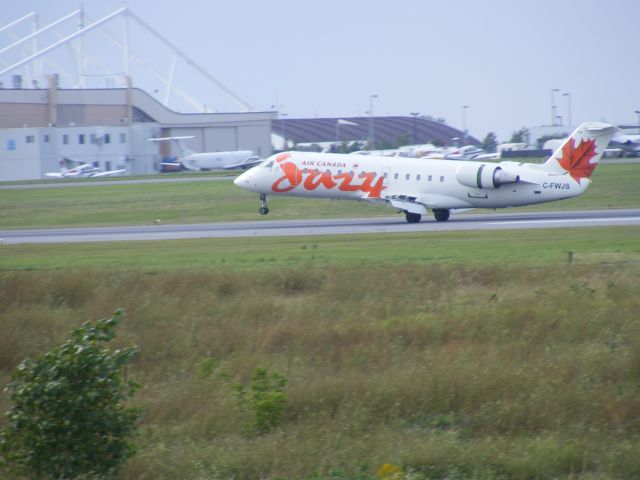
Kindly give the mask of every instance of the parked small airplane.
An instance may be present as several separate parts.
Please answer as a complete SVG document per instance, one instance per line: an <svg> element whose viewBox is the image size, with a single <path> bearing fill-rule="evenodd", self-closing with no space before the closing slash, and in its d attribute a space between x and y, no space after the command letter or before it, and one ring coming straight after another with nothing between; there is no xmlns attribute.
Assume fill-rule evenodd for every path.
<svg viewBox="0 0 640 480"><path fill-rule="evenodd" d="M422 158L359 156L338 154L303 152L285 152L271 156L258 166L245 172L233 181L237 186L259 194L261 204L259 214L268 214L267 195L285 195L320 198L362 200L390 206L405 214L408 223L417 223L429 208L437 221L447 221L452 209L485 208L499 208L548 202L578 196L589 187L591 175L617 128L611 125L593 122L581 124L557 151L543 164L535 164L506 161L495 163L441 159L433 160Z"/></svg>
<svg viewBox="0 0 640 480"><path fill-rule="evenodd" d="M197 171L208 170L221 170L244 169L255 166L263 160L255 155L253 151L248 150L215 152L210 152L196 153L189 149L183 144L182 140L193 138L193 136L180 136L177 137L150 138L149 141L159 142L166 141L174 141L179 149L180 155L178 161L185 169ZM174 166L176 162L171 162L166 165Z"/></svg>
<svg viewBox="0 0 640 480"><path fill-rule="evenodd" d="M126 169L122 169L106 171L87 163L82 163L70 169L65 167L66 161L77 162L77 161L66 159L60 162L61 166L60 172L53 172L45 173L46 177L61 178L93 178L113 176L120 175L127 171Z"/></svg>

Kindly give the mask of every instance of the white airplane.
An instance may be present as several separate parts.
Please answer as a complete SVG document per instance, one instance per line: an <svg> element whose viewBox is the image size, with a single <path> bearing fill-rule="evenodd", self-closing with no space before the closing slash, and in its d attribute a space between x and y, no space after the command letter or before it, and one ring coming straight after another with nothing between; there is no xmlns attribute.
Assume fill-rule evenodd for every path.
<svg viewBox="0 0 640 480"><path fill-rule="evenodd" d="M607 124L594 122L581 124L556 152L543 165L505 161L498 163L452 160L431 160L423 158L359 156L354 155L302 152L285 152L271 156L258 166L246 171L233 181L237 186L259 194L261 204L259 214L268 214L267 195L285 195L320 198L362 200L390 206L405 213L407 222L416 223L431 209L437 221L447 221L451 209L488 208L499 208L548 202L578 196L588 188L591 174L617 128Z"/></svg>
<svg viewBox="0 0 640 480"><path fill-rule="evenodd" d="M263 160L255 155L253 151L248 150L215 152L210 152L196 153L189 149L183 144L182 140L193 138L193 136L181 136L177 137L149 138L149 141L159 142L164 141L174 141L180 152L179 162L187 169L196 171L209 170L221 170L244 169L255 166ZM174 161L166 165L175 165Z"/></svg>
<svg viewBox="0 0 640 480"><path fill-rule="evenodd" d="M45 173L46 177L61 178L94 178L114 176L120 175L127 171L126 169L122 169L106 171L87 163L82 163L70 169L69 169L64 166L64 162L61 162L61 168L60 172L53 172Z"/></svg>
<svg viewBox="0 0 640 480"><path fill-rule="evenodd" d="M636 134L628 134L618 133L614 135L611 141L611 148L616 148L627 154L629 156L640 156L640 135Z"/></svg>

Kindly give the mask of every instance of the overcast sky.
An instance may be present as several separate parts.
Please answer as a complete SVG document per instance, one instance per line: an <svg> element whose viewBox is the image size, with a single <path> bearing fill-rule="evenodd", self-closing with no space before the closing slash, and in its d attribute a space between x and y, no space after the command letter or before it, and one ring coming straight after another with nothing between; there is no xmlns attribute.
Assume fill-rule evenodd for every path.
<svg viewBox="0 0 640 480"><path fill-rule="evenodd" d="M407 115L411 112L445 118L448 124L462 129L463 106L467 104L466 123L470 133L480 139L493 130L503 142L519 127L547 125L551 122L551 89L561 90L554 94L558 113L566 124L570 97L573 123L604 120L614 123L637 123L640 106L640 0L546 0L530 1L504 0L397 0L391 1L369 0L189 0L162 2L155 0L85 0L83 5L88 17L95 20L125 5L258 111L276 106L290 117L330 117L366 115L372 94L375 115ZM175 83L214 111L239 111L239 107L224 92L205 82L184 63L178 62ZM3 2L0 20L2 26L32 11L38 12L43 25L79 7L77 0ZM133 49L168 77L172 55L131 21L130 36ZM96 37L92 52L116 71L123 71L121 57L106 38ZM134 83L163 98L163 82L133 70ZM122 35L122 22L110 27L114 35ZM0 33L0 47L13 41L4 33ZM175 110L188 111L176 98L171 105ZM11 76L3 77L6 87Z"/></svg>

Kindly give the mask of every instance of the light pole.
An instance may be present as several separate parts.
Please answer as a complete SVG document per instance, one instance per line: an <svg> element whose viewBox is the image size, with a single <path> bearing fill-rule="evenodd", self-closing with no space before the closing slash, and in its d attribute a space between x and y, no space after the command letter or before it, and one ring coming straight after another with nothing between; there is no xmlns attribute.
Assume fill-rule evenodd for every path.
<svg viewBox="0 0 640 480"><path fill-rule="evenodd" d="M463 132L462 145L464 146L466 143L467 132L466 123L466 110L469 108L467 104L462 107L462 120Z"/></svg>
<svg viewBox="0 0 640 480"><path fill-rule="evenodd" d="M554 93L559 92L559 88L553 88L555 89L551 89L550 93L551 103L551 117L552 119L551 126L555 126L556 117L556 113L555 112L556 108L554 98Z"/></svg>
<svg viewBox="0 0 640 480"><path fill-rule="evenodd" d="M282 126L283 146L283 151L287 150L287 146L286 129L286 125L284 117L285 117L289 114L284 113L280 113L279 116L282 117Z"/></svg>
<svg viewBox="0 0 640 480"><path fill-rule="evenodd" d="M417 145L417 117L419 114L419 112L411 112L410 114L413 118L413 143Z"/></svg>
<svg viewBox="0 0 640 480"><path fill-rule="evenodd" d="M566 93L561 94L567 98L567 109L568 121L568 125L571 129L572 125L572 121L571 104L571 96L569 92L564 92Z"/></svg>
<svg viewBox="0 0 640 480"><path fill-rule="evenodd" d="M369 150L373 149L375 138L374 130L373 115L373 99L378 98L378 94L371 94L369 97Z"/></svg>

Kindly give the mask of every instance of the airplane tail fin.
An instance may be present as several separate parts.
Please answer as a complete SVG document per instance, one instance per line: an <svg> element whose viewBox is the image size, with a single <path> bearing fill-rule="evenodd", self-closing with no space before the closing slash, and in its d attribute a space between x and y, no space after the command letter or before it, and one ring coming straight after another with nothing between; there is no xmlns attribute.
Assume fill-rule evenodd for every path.
<svg viewBox="0 0 640 480"><path fill-rule="evenodd" d="M170 141L174 141L179 151L180 157L183 158L192 154L195 152L186 147L182 141L182 140L194 138L194 136L180 136L176 137L149 138L148 140L155 142Z"/></svg>
<svg viewBox="0 0 640 480"><path fill-rule="evenodd" d="M177 146L180 153L180 158L182 158L186 157L195 153L195 152L190 149L186 147L181 138L175 138L171 139L175 142Z"/></svg>
<svg viewBox="0 0 640 480"><path fill-rule="evenodd" d="M613 136L618 128L608 124L596 122L588 122L580 125L570 136L549 158L544 165L548 169L561 175L567 173L579 183L582 179L589 179Z"/></svg>

